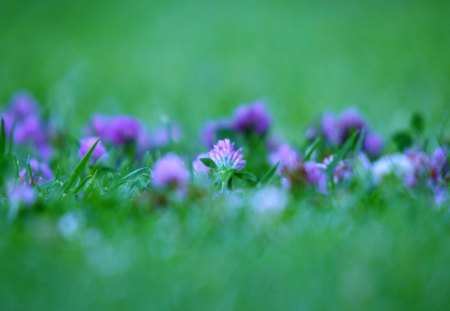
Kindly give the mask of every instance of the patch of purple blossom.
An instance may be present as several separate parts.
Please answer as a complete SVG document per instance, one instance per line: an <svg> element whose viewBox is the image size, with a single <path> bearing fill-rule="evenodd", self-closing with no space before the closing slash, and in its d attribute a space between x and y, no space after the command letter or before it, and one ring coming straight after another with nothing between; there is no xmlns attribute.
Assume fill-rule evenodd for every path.
<svg viewBox="0 0 450 311"><path fill-rule="evenodd" d="M189 171L187 169L183 161L180 157L173 153L169 153L159 159L153 166L151 173L152 182L155 187L161 189L174 190L183 191L186 187L190 177Z"/></svg>
<svg viewBox="0 0 450 311"><path fill-rule="evenodd" d="M307 136L310 141L313 140L318 136L322 136L323 140L332 148L336 148L340 146L351 136L352 132L364 130L365 135L362 148L365 153L369 156L375 158L380 156L383 150L384 145L381 136L371 131L367 123L356 108L349 108L340 115L338 115L327 113L323 115L319 127L310 127L307 131Z"/></svg>
<svg viewBox="0 0 450 311"><path fill-rule="evenodd" d="M143 127L140 122L136 119L132 117L121 115L110 117L105 116L101 115L97 115L92 118L91 125L91 134L101 137L104 141L108 142L117 146L121 146L125 145L129 143L133 143L137 142L140 135L142 135Z"/></svg>
<svg viewBox="0 0 450 311"><path fill-rule="evenodd" d="M237 132L246 133L250 133L255 134L261 136L266 134L271 124L271 119L264 102L258 101L249 105L245 105L238 107L235 111L232 123L234 128Z"/></svg>
<svg viewBox="0 0 450 311"><path fill-rule="evenodd" d="M22 183L18 184L12 183L8 183L7 190L7 195L12 205L19 205L30 206L34 204L36 200L36 194L34 188L27 184Z"/></svg>
<svg viewBox="0 0 450 311"><path fill-rule="evenodd" d="M213 148L215 142L221 138L220 136L220 132L225 131L231 131L232 129L231 121L224 119L219 119L221 120L208 121L205 125L203 129L201 140L204 145L209 148Z"/></svg>

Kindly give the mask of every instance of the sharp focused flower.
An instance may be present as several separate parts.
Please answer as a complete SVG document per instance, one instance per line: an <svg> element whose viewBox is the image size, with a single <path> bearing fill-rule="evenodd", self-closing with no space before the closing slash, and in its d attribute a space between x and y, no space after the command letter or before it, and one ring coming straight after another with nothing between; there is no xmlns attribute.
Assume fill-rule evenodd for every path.
<svg viewBox="0 0 450 311"><path fill-rule="evenodd" d="M30 185L26 184L19 184L9 183L7 187L7 194L8 198L12 204L17 205L18 205L22 204L26 206L30 206L33 205L36 200L36 194L34 190Z"/></svg>
<svg viewBox="0 0 450 311"><path fill-rule="evenodd" d="M89 138L85 138L80 141L80 146L79 151L78 153L80 158L84 157L92 147L98 139L97 137L87 137ZM107 154L106 150L101 140L97 143L97 144L91 156L90 160L91 164L96 162Z"/></svg>
<svg viewBox="0 0 450 311"><path fill-rule="evenodd" d="M267 132L269 128L271 123L271 119L269 114L264 103L259 101L249 105L242 106L236 109L233 120L233 127L236 131L240 132L249 133L254 133L258 135L263 135Z"/></svg>
<svg viewBox="0 0 450 311"><path fill-rule="evenodd" d="M220 170L229 170L233 169L237 170L241 170L245 167L246 163L243 157L242 148L235 150L234 145L228 138L223 140L219 140L213 148L209 153L210 158L216 165Z"/></svg>
<svg viewBox="0 0 450 311"><path fill-rule="evenodd" d="M186 167L182 159L178 156L174 154L169 153L159 159L153 166L151 174L153 183L156 187L164 189L181 189L185 188L189 179L189 172Z"/></svg>

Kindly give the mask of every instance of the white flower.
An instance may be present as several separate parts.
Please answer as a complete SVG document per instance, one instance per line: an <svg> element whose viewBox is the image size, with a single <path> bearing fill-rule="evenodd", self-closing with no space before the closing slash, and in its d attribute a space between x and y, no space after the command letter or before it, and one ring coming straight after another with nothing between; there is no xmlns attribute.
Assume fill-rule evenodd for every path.
<svg viewBox="0 0 450 311"><path fill-rule="evenodd" d="M383 178L389 175L394 175L404 180L414 175L414 166L410 159L404 154L396 153L397 154L388 155L381 158L374 163L372 167L372 174L373 178L376 183L380 182Z"/></svg>

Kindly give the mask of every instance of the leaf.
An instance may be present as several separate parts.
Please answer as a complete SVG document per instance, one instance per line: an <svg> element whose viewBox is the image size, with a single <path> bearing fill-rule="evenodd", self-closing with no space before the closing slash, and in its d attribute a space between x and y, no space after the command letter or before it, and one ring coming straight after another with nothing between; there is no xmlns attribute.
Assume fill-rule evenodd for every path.
<svg viewBox="0 0 450 311"><path fill-rule="evenodd" d="M32 169L30 165L29 159L28 158L27 165L27 172L30 178L31 183L33 187L35 186L35 182Z"/></svg>
<svg viewBox="0 0 450 311"><path fill-rule="evenodd" d="M63 193L67 193L69 189L73 186L81 174L82 171L88 163L91 157L91 156L97 145L100 140L100 137L93 145L86 154L78 163L70 177L66 183L63 189Z"/></svg>
<svg viewBox="0 0 450 311"><path fill-rule="evenodd" d="M322 141L321 137L320 136L316 138L306 151L306 153L304 159L305 162L311 159L312 156L315 150L321 145Z"/></svg>
<svg viewBox="0 0 450 311"><path fill-rule="evenodd" d="M326 173L328 178L332 175L335 169L341 160L344 159L347 154L354 148L356 139L358 137L359 131L355 131L351 136L344 144L340 150L338 152L333 158L332 162L330 163L326 169Z"/></svg>
<svg viewBox="0 0 450 311"><path fill-rule="evenodd" d="M412 130L419 134L423 132L425 128L425 121L423 117L420 113L416 112L412 115L410 122L410 126Z"/></svg>
<svg viewBox="0 0 450 311"><path fill-rule="evenodd" d="M353 151L356 152L358 152L362 150L365 137L366 137L366 129L364 128L363 127L358 136L358 139L356 143Z"/></svg>
<svg viewBox="0 0 450 311"><path fill-rule="evenodd" d="M412 145L413 141L412 137L411 136L408 132L404 131L399 131L401 132L398 132L392 136L392 140L393 140L397 147L400 151L403 151Z"/></svg>
<svg viewBox="0 0 450 311"><path fill-rule="evenodd" d="M140 168L133 171L120 179L118 183L113 186L112 189L115 189L119 187L125 183L132 178L140 174L141 172L148 171L148 168L146 167L142 167L144 168Z"/></svg>
<svg viewBox="0 0 450 311"><path fill-rule="evenodd" d="M258 184L261 185L265 185L269 183L270 182L277 171L278 168L280 164L280 162L278 162L270 168L269 169L260 179Z"/></svg>
<svg viewBox="0 0 450 311"><path fill-rule="evenodd" d="M234 175L241 179L246 180L253 184L256 184L257 182L257 177L251 173L249 172L243 171L245 172L235 172Z"/></svg>
<svg viewBox="0 0 450 311"><path fill-rule="evenodd" d="M6 141L6 137L5 122L3 118L1 118L0 138L0 160L5 155Z"/></svg>
<svg viewBox="0 0 450 311"><path fill-rule="evenodd" d="M211 159L209 158L201 158L200 161L207 167L212 169L216 169L217 167L216 163Z"/></svg>

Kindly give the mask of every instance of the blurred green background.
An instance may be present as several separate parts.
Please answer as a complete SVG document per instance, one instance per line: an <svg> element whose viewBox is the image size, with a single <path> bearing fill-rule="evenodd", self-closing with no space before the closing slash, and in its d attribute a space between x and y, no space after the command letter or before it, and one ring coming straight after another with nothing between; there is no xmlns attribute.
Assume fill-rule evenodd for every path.
<svg viewBox="0 0 450 311"><path fill-rule="evenodd" d="M0 103L6 104L13 91L26 88L63 120L69 120L69 126L76 132L92 112L127 113L141 117L149 124L157 124L164 114L179 121L189 134L197 133L201 122L209 118L228 115L236 105L261 98L266 99L278 123L277 130L292 139L300 135L308 123L325 110L340 110L350 105L359 107L372 122L375 128L385 134L406 125L411 111L423 111L432 125L441 124L447 119L450 100L450 1L270 1L266 0L214 1L199 0L187 1L22 1L0 0Z"/></svg>

